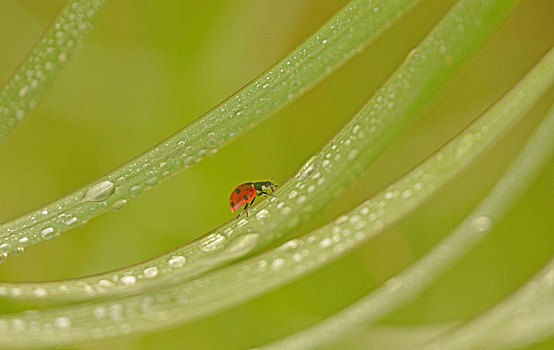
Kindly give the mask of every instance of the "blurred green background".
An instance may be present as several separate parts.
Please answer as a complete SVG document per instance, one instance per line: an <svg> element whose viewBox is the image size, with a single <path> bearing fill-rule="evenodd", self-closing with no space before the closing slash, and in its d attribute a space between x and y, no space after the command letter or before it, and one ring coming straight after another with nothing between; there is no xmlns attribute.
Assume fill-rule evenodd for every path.
<svg viewBox="0 0 554 350"><path fill-rule="evenodd" d="M343 5L346 0L168 1L158 2L120 0L107 2L91 35L39 105L0 148L0 222L17 217L90 182L142 152L200 116L283 57ZM283 183L362 106L455 1L424 1L402 21L325 82L218 153L129 204L123 212L108 213L49 242L34 247L0 265L0 278L4 281L42 281L71 278L102 272L146 260L178 247L233 218L227 202L230 191L241 182L267 180ZM101 342L79 347L87 349L241 349L263 344L303 328L345 307L424 254L465 216L499 177L553 99L553 90L533 112L468 172L420 210L347 257L304 279L210 318L156 334ZM352 188L310 222L293 232L295 236L317 227L362 202L411 169L456 134L518 81L554 43L554 3L550 0L525 0L451 86L409 127ZM380 321L387 326L424 325L470 319L501 301L554 256L554 162L550 164L533 187L488 238L414 302ZM0 80L6 79L43 31L64 1L4 0L0 4ZM360 332L333 348L366 348L372 340ZM533 349L554 349L554 341L534 345Z"/></svg>

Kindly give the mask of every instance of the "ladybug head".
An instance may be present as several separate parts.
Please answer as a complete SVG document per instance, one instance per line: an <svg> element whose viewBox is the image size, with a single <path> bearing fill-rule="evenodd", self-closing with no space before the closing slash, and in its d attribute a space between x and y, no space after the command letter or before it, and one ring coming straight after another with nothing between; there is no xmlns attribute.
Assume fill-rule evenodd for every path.
<svg viewBox="0 0 554 350"><path fill-rule="evenodd" d="M261 191L265 191L270 189L273 190L277 187L278 187L277 185L269 181L264 181L266 182L259 182L254 184L256 188L256 190Z"/></svg>

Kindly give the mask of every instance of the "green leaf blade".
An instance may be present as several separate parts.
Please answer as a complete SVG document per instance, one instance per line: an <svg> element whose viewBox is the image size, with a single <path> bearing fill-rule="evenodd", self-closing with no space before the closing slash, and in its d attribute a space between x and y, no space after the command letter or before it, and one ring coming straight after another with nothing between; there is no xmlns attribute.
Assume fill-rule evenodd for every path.
<svg viewBox="0 0 554 350"><path fill-rule="evenodd" d="M70 0L65 4L44 34L13 74L0 88L0 143L15 129L29 112L33 109L74 54L76 48L80 47L85 37L92 29L93 23L106 0Z"/></svg>

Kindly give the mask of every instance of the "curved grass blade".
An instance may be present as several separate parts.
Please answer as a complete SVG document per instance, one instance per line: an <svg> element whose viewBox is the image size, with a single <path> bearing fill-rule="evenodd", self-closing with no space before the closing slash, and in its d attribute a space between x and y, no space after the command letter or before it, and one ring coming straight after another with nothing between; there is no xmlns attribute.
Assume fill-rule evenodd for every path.
<svg viewBox="0 0 554 350"><path fill-rule="evenodd" d="M551 158L554 150L554 105L544 120L503 178L497 183L477 208L464 220L462 224L441 242L428 254L403 272L387 281L384 285L337 314L305 330L259 349L275 350L280 349L310 349L329 344L333 340L375 320L396 308L414 299L441 274L450 268L457 260L478 243L491 229L494 223L498 222L525 192ZM543 286L530 289L534 292L539 291L542 296L549 294L549 298L552 302L552 298L552 282L549 288ZM467 338L459 338L460 342L452 349L469 349L463 341L472 339L472 333L467 332ZM444 342L428 348L430 349L449 349L450 339ZM480 329L479 333L484 334L488 329ZM541 274L541 280L547 280Z"/></svg>
<svg viewBox="0 0 554 350"><path fill-rule="evenodd" d="M454 323L441 323L437 324L411 325L400 326L398 325L375 325L361 331L351 337L343 339L340 343L333 344L332 349L353 349L376 350L410 350L419 349L416 344L423 344L442 335L456 324Z"/></svg>
<svg viewBox="0 0 554 350"><path fill-rule="evenodd" d="M437 340L423 349L442 349L446 350L463 349L504 349L521 348L546 339L554 334L554 259L552 259L539 273L507 299L474 320L464 325L452 332L448 332Z"/></svg>
<svg viewBox="0 0 554 350"><path fill-rule="evenodd" d="M399 69L342 130L288 182L279 189L279 197L264 201L252 209L250 218L231 222L197 241L182 247L173 252L149 261L116 271L82 279L41 284L3 285L0 293L12 297L40 298L83 299L114 293L135 293L150 285L173 283L185 280L266 246L282 236L326 204L371 164L400 130L426 106L491 32L515 2L480 2L475 6L475 2L465 0L457 6L443 19ZM465 140L465 149L471 149L473 140ZM465 25L461 31L459 24L461 20Z"/></svg>
<svg viewBox="0 0 554 350"><path fill-rule="evenodd" d="M71 58L76 48L80 47L84 38L92 28L97 14L104 5L105 0L68 0L39 40L21 64L17 68L10 78L0 88L0 143L4 140L19 124L27 114L31 111L46 92L51 84Z"/></svg>
<svg viewBox="0 0 554 350"><path fill-rule="evenodd" d="M247 86L201 118L137 158L99 179L89 186L80 189L46 206L4 224L0 226L0 258L11 252L18 253L26 246L57 237L61 233L109 210L125 206L127 202L181 170L199 162L208 155L214 155L218 149L274 112L291 102L349 59L406 12L416 0L385 0L369 1L354 0L290 54Z"/></svg>
<svg viewBox="0 0 554 350"><path fill-rule="evenodd" d="M28 345L41 346L62 343L72 343L158 329L206 316L261 294L302 276L346 253L422 203L468 165L468 158L473 159L489 145L496 141L504 123L513 124L514 120L505 122L512 112L523 114L531 105L522 87L528 84L532 92L543 79L535 79L545 71L535 70L533 79L529 78L510 94L512 98L504 100L440 152L382 193L359 207L348 215L304 237L287 242L278 249L181 284L140 295L53 309L27 314L6 315L0 319L6 327L5 332L0 331L0 344L13 346L25 340ZM35 324L35 329L32 333L14 326L14 318L18 325ZM472 225L479 229L488 223L479 217ZM468 146L468 135L480 135ZM49 337L45 329L55 330L56 338ZM550 57L551 72L554 63ZM545 139L543 131L541 141ZM441 176L445 171L449 175Z"/></svg>

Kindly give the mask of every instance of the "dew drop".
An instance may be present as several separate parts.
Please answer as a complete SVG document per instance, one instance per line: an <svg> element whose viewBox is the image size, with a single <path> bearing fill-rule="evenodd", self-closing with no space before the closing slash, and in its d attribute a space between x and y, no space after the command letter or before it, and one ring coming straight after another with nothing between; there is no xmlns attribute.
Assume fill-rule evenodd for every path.
<svg viewBox="0 0 554 350"><path fill-rule="evenodd" d="M25 322L20 319L12 319L12 327L17 330L21 330L25 329Z"/></svg>
<svg viewBox="0 0 554 350"><path fill-rule="evenodd" d="M54 320L54 322L55 326L59 328L68 328L72 325L71 324L70 320L66 317L59 317Z"/></svg>
<svg viewBox="0 0 554 350"><path fill-rule="evenodd" d="M456 149L456 156L458 157L462 157L469 152L473 145L474 139L472 134L468 134L464 136L461 138L460 143Z"/></svg>
<svg viewBox="0 0 554 350"><path fill-rule="evenodd" d="M18 247L13 251L11 252L12 254L17 256L22 254L24 252L24 248L22 247Z"/></svg>
<svg viewBox="0 0 554 350"><path fill-rule="evenodd" d="M284 259L280 258L275 258L271 263L271 268L274 270L278 270L282 268L285 262Z"/></svg>
<svg viewBox="0 0 554 350"><path fill-rule="evenodd" d="M186 261L186 258L183 256L178 256L180 255L171 257L168 263L171 267L180 267L184 265Z"/></svg>
<svg viewBox="0 0 554 350"><path fill-rule="evenodd" d="M112 209L116 210L120 210L126 207L127 203L128 202L124 199L119 199L121 200L117 200L112 206Z"/></svg>
<svg viewBox="0 0 554 350"><path fill-rule="evenodd" d="M64 222L66 226L70 226L74 224L78 221L77 217L73 217Z"/></svg>
<svg viewBox="0 0 554 350"><path fill-rule="evenodd" d="M283 207L281 210L281 214L286 215L290 213L291 212L291 208L289 207Z"/></svg>
<svg viewBox="0 0 554 350"><path fill-rule="evenodd" d="M18 94L19 94L20 97L22 97L26 96L29 90L29 87L28 86L24 86L24 87L20 89Z"/></svg>
<svg viewBox="0 0 554 350"><path fill-rule="evenodd" d="M261 221L267 218L269 211L266 209L262 209L256 214L256 218Z"/></svg>
<svg viewBox="0 0 554 350"><path fill-rule="evenodd" d="M475 231L479 232L483 232L489 230L491 227L492 223L489 217L484 216L480 216L480 217L475 218L472 223L472 225Z"/></svg>
<svg viewBox="0 0 554 350"><path fill-rule="evenodd" d="M158 181L158 178L155 176L152 177L146 180L146 184L150 186L154 186Z"/></svg>
<svg viewBox="0 0 554 350"><path fill-rule="evenodd" d="M135 197L139 196L142 192L142 187L138 185L134 185L136 186L132 186L129 191L131 195Z"/></svg>
<svg viewBox="0 0 554 350"><path fill-rule="evenodd" d="M396 278L391 278L385 283L385 287L392 291L394 291L401 287L402 286L402 282L400 279Z"/></svg>
<svg viewBox="0 0 554 350"><path fill-rule="evenodd" d="M101 319L106 317L105 316L107 315L107 312L105 308L101 307L98 307L93 310L93 314L97 319Z"/></svg>
<svg viewBox="0 0 554 350"><path fill-rule="evenodd" d="M207 136L207 145L210 147L214 147L218 144L216 134L213 132L209 132Z"/></svg>
<svg viewBox="0 0 554 350"><path fill-rule="evenodd" d="M178 157L184 153L184 147L179 145L178 146L171 150L168 155L169 158L173 158L173 159Z"/></svg>
<svg viewBox="0 0 554 350"><path fill-rule="evenodd" d="M204 251L206 252L213 251L221 247L224 243L226 239L223 235L219 234L212 234L207 237L199 242L199 248Z"/></svg>
<svg viewBox="0 0 554 350"><path fill-rule="evenodd" d="M301 241L297 239L293 239L291 240L286 242L279 247L277 249L280 251L286 251L297 248Z"/></svg>
<svg viewBox="0 0 554 350"><path fill-rule="evenodd" d="M348 155L348 159L351 160L355 159L357 157L358 151L356 150L351 150Z"/></svg>
<svg viewBox="0 0 554 350"><path fill-rule="evenodd" d="M302 260L302 255L299 253L294 253L292 257L293 261L298 262Z"/></svg>
<svg viewBox="0 0 554 350"><path fill-rule="evenodd" d="M158 268L154 266L150 267L147 268L143 270L144 274L147 278L154 278L158 273Z"/></svg>
<svg viewBox="0 0 554 350"><path fill-rule="evenodd" d="M324 248L332 244L332 240L328 238L326 238L322 240L319 245L322 248Z"/></svg>
<svg viewBox="0 0 554 350"><path fill-rule="evenodd" d="M123 276L120 280L123 285L128 286L132 285L136 283L136 277L131 275L126 275L128 276Z"/></svg>
<svg viewBox="0 0 554 350"><path fill-rule="evenodd" d="M103 279L98 282L98 286L102 288L109 288L113 287L113 283L105 279Z"/></svg>
<svg viewBox="0 0 554 350"><path fill-rule="evenodd" d="M6 253L10 251L11 247L11 245L7 243L5 243L0 245L0 253Z"/></svg>
<svg viewBox="0 0 554 350"><path fill-rule="evenodd" d="M36 288L33 292L33 294L37 297L41 298L46 296L47 295L47 291L43 288Z"/></svg>
<svg viewBox="0 0 554 350"><path fill-rule="evenodd" d="M58 60L61 62L66 62L67 60L67 54L62 52L62 54L61 52L58 56Z"/></svg>
<svg viewBox="0 0 554 350"><path fill-rule="evenodd" d="M228 237L231 236L232 232L233 234L233 228L231 227L229 227L224 230L224 234Z"/></svg>
<svg viewBox="0 0 554 350"><path fill-rule="evenodd" d="M41 236L45 239L49 240L54 238L54 233L55 231L53 227L47 227L41 231Z"/></svg>
<svg viewBox="0 0 554 350"><path fill-rule="evenodd" d="M228 245L227 251L233 254L239 253L244 254L248 252L254 248L259 237L259 234L255 233L250 234L242 235L233 240L229 246Z"/></svg>
<svg viewBox="0 0 554 350"><path fill-rule="evenodd" d="M93 202L106 200L110 195L114 192L115 188L114 184L110 181L106 180L98 183L88 188L85 194L84 201Z"/></svg>
<svg viewBox="0 0 554 350"><path fill-rule="evenodd" d="M189 157L188 157L184 160L184 164L188 166L192 165L193 163L194 165L195 159L195 158L191 156Z"/></svg>

